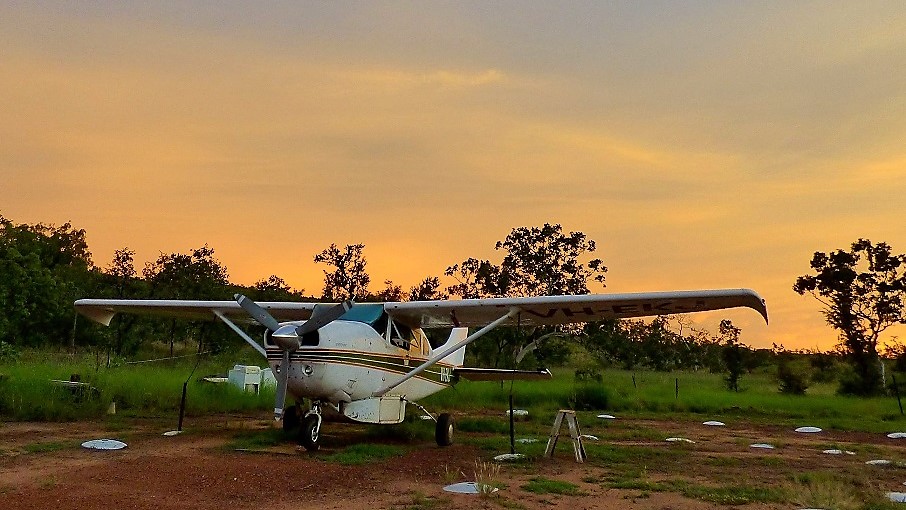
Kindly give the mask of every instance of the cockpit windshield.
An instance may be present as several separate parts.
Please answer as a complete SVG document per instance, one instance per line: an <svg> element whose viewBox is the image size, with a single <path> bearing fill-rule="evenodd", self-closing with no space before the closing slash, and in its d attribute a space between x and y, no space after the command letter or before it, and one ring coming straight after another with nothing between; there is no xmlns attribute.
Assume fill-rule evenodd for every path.
<svg viewBox="0 0 906 510"><path fill-rule="evenodd" d="M384 314L384 306L381 304L354 304L345 314L340 317L340 320L360 322L367 324L373 327L377 330L382 333L384 328L378 329L380 321L386 324L386 318L382 317Z"/></svg>
<svg viewBox="0 0 906 510"><path fill-rule="evenodd" d="M409 350L412 342L416 337L412 329L405 325L395 321L391 321L388 315L384 310L383 304L356 304L340 317L340 320L359 322L369 325L380 335L386 339L392 344L404 350Z"/></svg>

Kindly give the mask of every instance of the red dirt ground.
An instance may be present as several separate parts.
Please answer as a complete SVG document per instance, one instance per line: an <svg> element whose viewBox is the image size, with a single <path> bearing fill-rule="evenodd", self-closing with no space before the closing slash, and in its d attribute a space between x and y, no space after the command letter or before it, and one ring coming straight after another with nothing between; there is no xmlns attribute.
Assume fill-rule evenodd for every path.
<svg viewBox="0 0 906 510"><path fill-rule="evenodd" d="M447 494L442 486L465 479L462 474L474 474L477 460L488 461L491 455L461 441L446 449L422 441L401 457L349 467L318 458L362 438L353 426L329 423L324 441L328 447L313 455L289 445L260 452L240 452L225 447L240 430L271 427L266 420L250 417L196 419L187 433L173 438L160 435L167 429L158 422L130 423L118 432L110 432L104 423L0 423L0 508L5 509L256 509L354 509L371 510L389 508L515 508L536 509L567 505L573 510L637 508L687 510L727 507L686 497L677 493L611 489L597 480L607 473L606 466L574 463L567 441L558 447L556 457L524 466L503 466L495 479L506 486L494 497ZM877 480L878 490L896 490L906 472L865 466L864 461L877 455L906 459L906 448L880 434L826 432L819 437L792 433L786 429L745 426L708 429L698 424L638 420L635 425L697 439L677 461L690 477L705 480L736 479L777 481L778 475L771 466L864 472ZM577 496L529 493L520 487L538 475L577 484L584 495ZM762 437L782 443L782 456L777 462L748 466L745 461L759 455L781 455L774 452L754 452L746 446ZM93 451L77 447L82 440L120 436L130 445L121 451ZM829 443L863 448L857 457L822 455L819 448ZM602 434L603 443L669 448L678 447L655 441L611 440ZM746 509L795 508L786 503L744 505ZM53 442L64 444L50 451L34 452L34 445Z"/></svg>

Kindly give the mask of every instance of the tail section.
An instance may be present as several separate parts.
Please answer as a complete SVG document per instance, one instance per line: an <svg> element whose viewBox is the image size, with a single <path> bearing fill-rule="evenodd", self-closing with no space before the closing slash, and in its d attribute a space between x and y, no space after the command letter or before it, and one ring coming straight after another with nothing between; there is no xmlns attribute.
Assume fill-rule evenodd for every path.
<svg viewBox="0 0 906 510"><path fill-rule="evenodd" d="M433 350L436 352L440 352L447 348L452 346L468 337L468 328L453 328L449 338L445 344ZM463 366L466 346L463 347L453 352L440 360L440 362L452 364L457 367Z"/></svg>

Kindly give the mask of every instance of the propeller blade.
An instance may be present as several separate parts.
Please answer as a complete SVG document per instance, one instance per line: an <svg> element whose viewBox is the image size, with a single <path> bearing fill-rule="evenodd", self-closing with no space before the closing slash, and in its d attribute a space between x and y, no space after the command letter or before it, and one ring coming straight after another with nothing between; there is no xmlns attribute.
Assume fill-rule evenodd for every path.
<svg viewBox="0 0 906 510"><path fill-rule="evenodd" d="M329 323L337 319L343 315L354 305L350 299L323 311L317 313L313 313L312 317L307 321L296 329L296 334L301 337L306 334L317 330Z"/></svg>
<svg viewBox="0 0 906 510"><path fill-rule="evenodd" d="M253 318L272 332L275 332L279 327L278 321L271 316L266 310L249 298L241 294L234 294L234 298L243 309Z"/></svg>
<svg viewBox="0 0 906 510"><path fill-rule="evenodd" d="M274 413L274 419L278 420L283 417L284 411L286 392L287 394L288 379L290 363L290 351L284 349L283 357L278 376Z"/></svg>

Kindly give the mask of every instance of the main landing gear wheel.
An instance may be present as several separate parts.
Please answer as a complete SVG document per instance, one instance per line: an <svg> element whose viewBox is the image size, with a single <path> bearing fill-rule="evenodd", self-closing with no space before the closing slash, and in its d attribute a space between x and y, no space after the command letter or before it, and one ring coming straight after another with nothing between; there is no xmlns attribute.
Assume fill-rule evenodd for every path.
<svg viewBox="0 0 906 510"><path fill-rule="evenodd" d="M299 405L293 405L284 410L284 414L282 420L283 431L288 434L296 432L300 425L301 419L300 421Z"/></svg>
<svg viewBox="0 0 906 510"><path fill-rule="evenodd" d="M299 432L299 442L307 451L316 451L319 449L320 427L320 417L315 414L309 414L302 420Z"/></svg>
<svg viewBox="0 0 906 510"><path fill-rule="evenodd" d="M439 415L436 424L436 430L435 437L437 445L442 447L451 445L453 443L454 427L454 421L451 415L447 413L443 413Z"/></svg>

